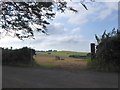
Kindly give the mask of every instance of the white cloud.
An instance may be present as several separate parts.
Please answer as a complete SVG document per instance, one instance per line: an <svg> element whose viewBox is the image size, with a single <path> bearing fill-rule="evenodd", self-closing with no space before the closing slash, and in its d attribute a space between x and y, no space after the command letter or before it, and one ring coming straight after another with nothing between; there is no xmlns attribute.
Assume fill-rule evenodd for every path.
<svg viewBox="0 0 120 90"><path fill-rule="evenodd" d="M119 2L120 0L103 0L105 1L101 0L96 0L96 2Z"/></svg>
<svg viewBox="0 0 120 90"><path fill-rule="evenodd" d="M92 42L88 39L85 39L81 32L82 31L80 27L82 26L80 25L84 25L90 22L90 23L101 20L101 21L104 20L115 11L117 11L117 3L109 3L107 2L103 3L99 3L95 2L97 3L86 3L88 8L88 10L85 10L83 6L81 4L75 3L71 3L72 6L79 10L79 12L80 13L76 14L72 12L66 11L66 14L62 13L62 15L60 12L56 13L56 16L55 21L53 21L51 25L48 26L48 31L49 35L47 35L35 33L36 35L36 40L28 39L24 41L19 40L15 38L10 38L1 39L0 42L0 46L11 47L11 46L16 47L29 46L35 48L39 50L45 50L52 49L65 50L82 51L89 51L89 43ZM69 25L75 25L75 27L74 28L70 28Z"/></svg>
<svg viewBox="0 0 120 90"><path fill-rule="evenodd" d="M53 33L58 34L59 34L63 32L64 32L64 25L61 23L54 23L48 26L49 29L48 32L50 34L55 34Z"/></svg>
<svg viewBox="0 0 120 90"><path fill-rule="evenodd" d="M26 46L34 48L40 50L56 49L59 50L68 50L77 51L75 50L79 51L81 50L86 46L84 45L83 45L77 49L81 42L83 44L87 42L85 41L83 36L81 35L81 31L79 27L77 27L73 29L70 30L66 28L65 27L63 24L59 23L55 23L49 26L49 35L40 34L36 33L36 38L35 40L31 39L25 39L24 41L18 40L20 39L14 38L6 37L0 40L0 43L3 43L1 44L0 45L1 47L5 46L3 47L9 47L10 49L11 45L14 49L14 47L16 48L20 48L24 46Z"/></svg>
<svg viewBox="0 0 120 90"><path fill-rule="evenodd" d="M118 10L118 3L114 3L110 2L109 3L107 2L105 3L101 3L103 4L102 6L101 4L102 8L99 8L98 11L99 13L97 17L95 18L98 19L104 20L105 19L113 13L113 12ZM111 19L114 17L110 18ZM103 7L103 5L104 5L104 6Z"/></svg>
<svg viewBox="0 0 120 90"><path fill-rule="evenodd" d="M65 50L80 51L87 51L85 52L89 51L89 48L86 48L86 46L89 47L89 43L88 45L89 42L80 37L76 36L71 36L68 35L64 36L56 36L58 37L50 36L46 36L46 38L43 42L37 43L37 44L33 42L32 47L36 47L35 48L40 50L41 49L42 50L43 49L47 50L50 49Z"/></svg>
<svg viewBox="0 0 120 90"><path fill-rule="evenodd" d="M120 0L92 0L93 1L98 2L119 2ZM79 2L83 0L72 0L73 3L74 2ZM91 0L85 0L86 2L90 2L92 1ZM70 2L71 0L66 0L64 1Z"/></svg>
<svg viewBox="0 0 120 90"><path fill-rule="evenodd" d="M101 11L99 14L98 19L104 20L107 16L111 14L112 11L109 9L108 9Z"/></svg>
<svg viewBox="0 0 120 90"><path fill-rule="evenodd" d="M60 12L56 14L56 20L59 20L63 18L66 18L68 23L70 23L74 25L82 25L87 23L88 22L96 21L100 20L104 20L115 11L119 10L118 9L118 3L114 2L96 2L92 3L90 2L86 2L86 6L88 7L88 10L85 10L83 6L79 3L73 3L69 2L68 5L69 6L71 6L79 11L78 14L76 14L67 10L65 13L67 14L62 13L64 14L60 14Z"/></svg>
<svg viewBox="0 0 120 90"><path fill-rule="evenodd" d="M72 17L67 21L73 24L80 25L84 24L89 21L88 20L86 17L83 17L79 15L73 15L73 17Z"/></svg>

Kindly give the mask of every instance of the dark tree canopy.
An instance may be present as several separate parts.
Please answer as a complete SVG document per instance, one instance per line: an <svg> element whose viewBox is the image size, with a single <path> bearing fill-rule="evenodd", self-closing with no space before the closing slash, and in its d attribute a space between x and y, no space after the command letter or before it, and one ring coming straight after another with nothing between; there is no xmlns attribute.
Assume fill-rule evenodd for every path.
<svg viewBox="0 0 120 90"><path fill-rule="evenodd" d="M95 60L92 61L95 66L98 70L115 71L120 71L120 29L117 29L113 28L111 32L108 33L107 34L105 30L104 33L100 36L102 37L98 37L96 34L95 37L97 41L98 45L97 44L96 56Z"/></svg>
<svg viewBox="0 0 120 90"><path fill-rule="evenodd" d="M0 1L0 26L6 33L7 34L12 33L10 32L14 33L14 36L16 36L20 39L22 40L24 38L33 37L34 35L34 31L36 30L46 34L47 26L49 23L50 25L49 20L51 20L55 17L55 13L56 11L60 11L62 13L67 9L72 11L74 12L78 12L78 11L71 7L69 7L67 6L67 2L63 0L56 0L58 1L52 0L45 0L46 1L41 0L41 2L31 1L33 2L17 2L10 0L12 1L6 2L8 1ZM84 5L85 0L80 0L82 1L81 3L86 10L87 10L87 8L85 4ZM1 31L0 34L2 33ZM91 1L93 0L89 0Z"/></svg>

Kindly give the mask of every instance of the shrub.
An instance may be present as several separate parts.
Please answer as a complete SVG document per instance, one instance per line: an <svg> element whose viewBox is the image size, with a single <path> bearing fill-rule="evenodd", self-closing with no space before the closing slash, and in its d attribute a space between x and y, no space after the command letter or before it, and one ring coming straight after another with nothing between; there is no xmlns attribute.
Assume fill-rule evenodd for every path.
<svg viewBox="0 0 120 90"><path fill-rule="evenodd" d="M108 33L104 32L101 38L98 38L96 35L96 39L98 43L96 53L96 57L94 61L93 59L93 63L96 64L96 68L101 69L107 71L119 71L120 69L120 32L118 29L117 31L113 30L111 31L113 32Z"/></svg>
<svg viewBox="0 0 120 90"><path fill-rule="evenodd" d="M2 64L10 64L14 65L19 64L28 64L32 63L33 59L33 55L35 55L35 50L34 49L26 48L28 47L24 47L20 49L13 50L9 49L11 50L7 49L3 49L2 52Z"/></svg>
<svg viewBox="0 0 120 90"><path fill-rule="evenodd" d="M91 53L87 53L87 57L91 57Z"/></svg>
<svg viewBox="0 0 120 90"><path fill-rule="evenodd" d="M78 58L83 58L81 59L87 58L87 56L75 55L69 55L69 57Z"/></svg>
<svg viewBox="0 0 120 90"><path fill-rule="evenodd" d="M78 58L80 58L80 55L69 55L69 57Z"/></svg>

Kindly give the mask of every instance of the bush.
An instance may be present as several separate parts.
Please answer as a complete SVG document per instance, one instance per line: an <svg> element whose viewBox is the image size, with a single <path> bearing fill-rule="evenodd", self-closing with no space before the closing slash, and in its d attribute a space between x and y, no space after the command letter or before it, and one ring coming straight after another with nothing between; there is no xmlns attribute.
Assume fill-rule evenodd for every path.
<svg viewBox="0 0 120 90"><path fill-rule="evenodd" d="M80 58L80 55L69 55L69 57L78 58Z"/></svg>
<svg viewBox="0 0 120 90"><path fill-rule="evenodd" d="M7 64L8 66L8 64L12 65L23 64L28 64L32 63L33 59L33 55L35 55L35 51L36 50L32 49L26 47L24 47L20 49L13 50L9 49L11 50L7 49L2 49L2 64Z"/></svg>
<svg viewBox="0 0 120 90"><path fill-rule="evenodd" d="M91 57L91 53L87 53L87 57Z"/></svg>
<svg viewBox="0 0 120 90"><path fill-rule="evenodd" d="M101 38L98 38L96 35L96 39L98 43L96 52L96 56L95 60L91 61L95 64L96 64L96 68L101 69L107 71L119 71L120 69L120 32L119 30L115 31L113 30L112 32L108 33L104 32Z"/></svg>
<svg viewBox="0 0 120 90"><path fill-rule="evenodd" d="M87 58L87 56L75 55L69 55L69 57L78 58L82 58L83 59Z"/></svg>

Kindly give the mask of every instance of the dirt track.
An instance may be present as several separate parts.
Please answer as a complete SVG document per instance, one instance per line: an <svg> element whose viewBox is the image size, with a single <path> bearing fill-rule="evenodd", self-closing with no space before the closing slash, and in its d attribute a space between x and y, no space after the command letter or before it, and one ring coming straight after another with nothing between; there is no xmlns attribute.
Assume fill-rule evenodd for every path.
<svg viewBox="0 0 120 90"><path fill-rule="evenodd" d="M3 88L118 88L118 74L116 73L107 73L91 71L68 71L57 69L51 69L53 70L48 69L32 68L27 68L13 67L3 66L3 70L2 73L3 77L2 84Z"/></svg>

